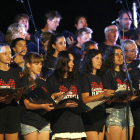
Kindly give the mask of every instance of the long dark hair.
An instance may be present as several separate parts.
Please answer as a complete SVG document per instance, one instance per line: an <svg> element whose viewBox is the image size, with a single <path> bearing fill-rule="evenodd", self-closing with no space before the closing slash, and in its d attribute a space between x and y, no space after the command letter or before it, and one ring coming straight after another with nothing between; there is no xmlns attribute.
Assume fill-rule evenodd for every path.
<svg viewBox="0 0 140 140"><path fill-rule="evenodd" d="M56 45L57 39L65 36L58 34L56 35L52 35L49 40L47 47L47 57L48 57L52 56L55 52L55 50L52 46L53 44Z"/></svg>
<svg viewBox="0 0 140 140"><path fill-rule="evenodd" d="M67 79L71 81L71 82L75 80L77 76L76 74L77 74L75 66L75 64L72 71L70 72L69 73L69 68L68 64L70 60L69 55L70 53L66 51L60 51L62 52L58 52L60 53L58 54L56 62L55 67L54 73L56 77L60 82L64 83L65 81L65 80L64 76L67 71Z"/></svg>
<svg viewBox="0 0 140 140"><path fill-rule="evenodd" d="M20 77L26 76L28 78L29 84L31 84L35 83L35 81L30 75L30 71L28 67L27 68L27 63L31 64L36 63L41 63L39 62L43 63L44 60L43 57L42 58L39 54L35 53L31 53L27 54L27 55L23 64L23 70L22 68L23 72L22 70L22 76Z"/></svg>
<svg viewBox="0 0 140 140"><path fill-rule="evenodd" d="M93 72L93 69L92 58L99 54L101 54L101 51L94 49L90 49L92 50L88 50L84 56L83 60L80 66L80 72L81 74L86 72L89 73ZM97 70L97 74L99 74L99 71L101 70Z"/></svg>
<svg viewBox="0 0 140 140"><path fill-rule="evenodd" d="M115 65L114 61L115 55L115 50L117 49L121 49L120 46L114 45L115 46L110 46L106 51L104 61L102 72L102 74L107 70L109 70L113 72L114 74L115 70ZM123 65L124 64L120 65L120 70L123 70Z"/></svg>

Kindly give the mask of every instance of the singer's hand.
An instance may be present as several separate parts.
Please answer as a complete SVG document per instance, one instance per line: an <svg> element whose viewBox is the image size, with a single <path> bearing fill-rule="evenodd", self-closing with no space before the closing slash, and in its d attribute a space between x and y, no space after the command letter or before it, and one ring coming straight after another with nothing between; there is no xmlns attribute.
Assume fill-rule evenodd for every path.
<svg viewBox="0 0 140 140"><path fill-rule="evenodd" d="M50 111L54 109L53 104L42 104L42 108L46 110L46 111Z"/></svg>
<svg viewBox="0 0 140 140"><path fill-rule="evenodd" d="M73 101L68 100L66 101L62 104L64 108L69 107L78 107L78 104L77 103Z"/></svg>
<svg viewBox="0 0 140 140"><path fill-rule="evenodd" d="M53 93L51 96L52 99L54 99L59 97L64 94L62 93L64 92L56 92L58 93Z"/></svg>
<svg viewBox="0 0 140 140"><path fill-rule="evenodd" d="M2 102L5 104L10 104L13 99L13 97L9 98Z"/></svg>
<svg viewBox="0 0 140 140"><path fill-rule="evenodd" d="M71 37L67 37L66 40L68 44L70 47L73 46L76 42L72 36Z"/></svg>

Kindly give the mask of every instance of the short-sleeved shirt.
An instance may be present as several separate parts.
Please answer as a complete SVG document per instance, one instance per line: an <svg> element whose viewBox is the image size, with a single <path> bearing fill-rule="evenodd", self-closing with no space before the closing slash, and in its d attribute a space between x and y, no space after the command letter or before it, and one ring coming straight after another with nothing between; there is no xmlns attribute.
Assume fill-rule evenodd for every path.
<svg viewBox="0 0 140 140"><path fill-rule="evenodd" d="M89 96L95 96L103 92L103 86L102 81L100 77L100 76L87 73L83 73L85 74L81 75L80 79L81 89L82 94L83 94L87 92L89 93ZM94 108L92 111L97 111L95 112L101 111L105 111L105 107L103 103L102 105L100 105Z"/></svg>
<svg viewBox="0 0 140 140"><path fill-rule="evenodd" d="M45 117L47 116L47 114L43 115L40 114L40 109L36 110L30 110L26 109L25 105L24 104L22 99L21 101L22 110L21 115L21 123L33 126L40 130L41 129L46 126L49 122L48 121ZM37 79L36 78L35 83L47 91L47 89L46 82L41 79ZM21 79L20 85L21 84L22 86L26 86L29 85L28 78L25 76L24 75ZM23 95L25 97L27 97L31 90L32 90L36 87L32 87L32 88L25 91Z"/></svg>
<svg viewBox="0 0 140 140"><path fill-rule="evenodd" d="M57 133L61 133L70 132L70 133L75 132L84 132L84 128L81 116L79 113L75 113L73 109L71 111L71 108L63 108L59 109L55 109L52 111L51 120L51 126L52 132L53 134ZM78 80L76 80L72 82L70 80L66 79L65 78L65 82L63 83L58 80L54 74L52 74L49 78L48 77L46 81L48 89L48 90L51 96L53 93L60 92L66 92L70 90L71 92L63 99L67 99L75 97L75 98L80 99L81 99L81 89L80 84Z"/></svg>
<svg viewBox="0 0 140 140"><path fill-rule="evenodd" d="M111 89L116 90L120 87L126 89L126 83L124 75L125 74L121 71L118 72L118 71L113 72L109 70L107 70L102 76L102 80L104 88L105 89ZM106 107L109 108L122 108L127 105L125 104L127 103L121 102L112 102L110 105L106 104Z"/></svg>

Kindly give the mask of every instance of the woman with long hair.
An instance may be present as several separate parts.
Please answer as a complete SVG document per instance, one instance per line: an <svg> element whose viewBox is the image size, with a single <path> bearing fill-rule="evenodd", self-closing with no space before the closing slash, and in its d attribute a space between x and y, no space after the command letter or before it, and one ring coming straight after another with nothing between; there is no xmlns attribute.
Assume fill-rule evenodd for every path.
<svg viewBox="0 0 140 140"><path fill-rule="evenodd" d="M28 96L30 95L30 91L33 90L34 90L35 86L31 89L27 90L24 94L21 101L22 108L21 117L21 133L24 137L25 140L32 140L30 139L39 140L49 140L50 128L49 120L46 118L47 114L43 115L42 116L39 112L40 109L43 109L47 111L52 111L50 110L54 109L53 104L41 104L31 103ZM21 82L20 82L22 86L27 85L37 84L38 85L44 90L47 92L47 90L48 92L46 83L44 80L40 79L39 75L41 71L43 60L43 58L39 55L35 53L29 53L26 57L24 62L22 75ZM52 98L54 98L53 96L52 94Z"/></svg>
<svg viewBox="0 0 140 140"><path fill-rule="evenodd" d="M73 55L66 51L61 51L58 55L57 57L55 69L53 74L46 80L48 87L48 92L51 94L57 92L62 92L62 93L70 91L64 98L66 100L64 100L56 106L56 109L52 111L51 118L51 122L52 136L53 134L52 139L63 140L63 139L67 140L71 139L75 140L79 140L83 137L86 137L82 121L81 114L76 112L75 111L78 105L76 102L68 100L70 99L68 98L74 98L81 99L80 93L81 95L81 90L79 82L77 78L76 71L74 63L74 59Z"/></svg>
<svg viewBox="0 0 140 140"><path fill-rule="evenodd" d="M47 48L47 60L46 60L44 65L47 69L49 68L53 68L55 62L57 57L58 53L65 50L66 46L66 44L65 37L61 35L57 34L59 35L52 35L50 38Z"/></svg>
<svg viewBox="0 0 140 140"><path fill-rule="evenodd" d="M114 90L105 90L103 89L103 85L100 77L99 74L102 64L102 56L100 51L95 49L90 49L92 50L88 50L84 56L82 66L81 65L82 74L80 78L80 82L82 91L82 99L85 104L92 102L103 100L104 97L110 97L114 94L111 93L114 93ZM88 112L84 112L82 115L84 125L86 134L87 135L86 140L102 140L104 139L105 125L105 105L103 104L94 108L90 111Z"/></svg>
<svg viewBox="0 0 140 140"><path fill-rule="evenodd" d="M119 90L120 88L126 90L127 88L125 77L126 77L124 72L123 71L123 62L124 60L121 48L117 46L111 46L111 47L107 49L105 56L104 64L103 69L104 73L102 77L104 88L108 89ZM107 116L106 123L107 133L106 131L107 140L127 140L126 129L127 129L126 122L126 99L113 99L115 100L111 103L106 105L106 111L109 115ZM133 130L133 126L134 126L131 110L129 110L129 123L130 135L130 139L132 138Z"/></svg>

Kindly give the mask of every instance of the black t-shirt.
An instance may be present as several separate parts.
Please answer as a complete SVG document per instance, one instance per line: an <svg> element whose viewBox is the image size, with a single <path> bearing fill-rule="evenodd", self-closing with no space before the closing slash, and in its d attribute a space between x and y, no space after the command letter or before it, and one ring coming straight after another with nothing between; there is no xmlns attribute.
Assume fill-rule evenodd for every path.
<svg viewBox="0 0 140 140"><path fill-rule="evenodd" d="M10 65L10 67L14 68L19 74L20 75L22 75L22 67L21 67L16 63L12 62Z"/></svg>
<svg viewBox="0 0 140 140"><path fill-rule="evenodd" d="M131 39L132 40L136 40L137 38L136 32L132 27L129 31L125 32L124 33L124 40ZM123 31L121 30L120 29L121 39L123 39ZM117 44L120 44L120 39L118 37Z"/></svg>
<svg viewBox="0 0 140 140"><path fill-rule="evenodd" d="M19 88L20 84L19 86L20 79L19 74L17 74L15 70L12 68L11 67L8 71L4 71L0 70L0 88ZM6 106L17 106L18 105L16 101L13 99L11 103L6 105L7 104L1 103L0 104L0 108L2 108Z"/></svg>
<svg viewBox="0 0 140 140"><path fill-rule="evenodd" d="M137 69L130 71L130 75L132 82L133 88L138 89L140 89L140 69ZM139 101L133 102L131 102L131 106L132 112L134 117L140 117L140 99Z"/></svg>
<svg viewBox="0 0 140 140"><path fill-rule="evenodd" d="M110 47L110 45L106 45L103 41L102 43L99 43L98 46L98 51L99 49L102 53L103 59L105 55L105 53L108 47Z"/></svg>
<svg viewBox="0 0 140 140"><path fill-rule="evenodd" d="M51 56L47 58L44 63L44 66L46 69L53 68L56 60L56 57L52 56Z"/></svg>
<svg viewBox="0 0 140 140"><path fill-rule="evenodd" d="M57 58L53 56L51 56L45 60L44 65L42 69L43 75L43 76L46 80L46 77L50 76L52 73L52 67L53 69Z"/></svg>
<svg viewBox="0 0 140 140"><path fill-rule="evenodd" d="M52 132L53 134L57 133L74 132L84 132L84 128L81 117L79 113L75 113L73 108L72 110L69 108L64 108L62 109L56 109L52 111L51 120L51 126ZM77 80L73 82L71 82L67 79L64 79L67 81L64 83L59 82L57 78L56 78L54 74L50 76L46 81L48 89L48 90L51 96L53 93L60 92L66 92L71 89L71 92L63 99L67 99L75 97L81 99L81 89L80 85L79 80Z"/></svg>
<svg viewBox="0 0 140 140"><path fill-rule="evenodd" d="M38 112L41 110L37 109L39 110L30 110L26 109L24 104L22 99L21 102L22 109L21 116L21 123L33 126L39 129L39 130L46 126L48 124L48 120L46 119L47 113L44 115L42 115ZM47 89L46 82L41 79L36 79L35 81L37 85L38 85L44 89L46 90L44 91L48 91ZM20 84L23 86L25 86L29 84L27 77L25 77L25 76L21 78L21 80ZM27 97L30 91L34 89L36 87L32 87L32 89L29 89L24 92L23 96Z"/></svg>
<svg viewBox="0 0 140 140"><path fill-rule="evenodd" d="M129 68L133 69L137 69L139 67L136 67L140 64L140 60L138 59L134 60L130 63L128 64L127 65L128 70Z"/></svg>
<svg viewBox="0 0 140 140"><path fill-rule="evenodd" d="M125 79L124 74L122 71L118 72L117 71L113 72L112 72L109 70L107 70L102 76L102 80L104 89L111 89L116 90L120 87L126 89L126 83ZM127 105L125 104L127 103L121 102L112 102L110 105L106 104L106 107L109 108L122 108Z"/></svg>
<svg viewBox="0 0 140 140"><path fill-rule="evenodd" d="M80 50L82 49L76 46L73 46L69 48L68 51L69 52L73 54L75 61L75 62L81 59L83 55L82 51Z"/></svg>
<svg viewBox="0 0 140 140"><path fill-rule="evenodd" d="M81 75L80 79L81 89L82 94L86 93L84 92L89 92L89 96L93 96L97 95L102 92L103 92L103 86L100 76L87 73L83 73L85 74ZM93 112L104 111L105 111L105 107L103 103L102 105L100 105L96 107L92 110Z"/></svg>

